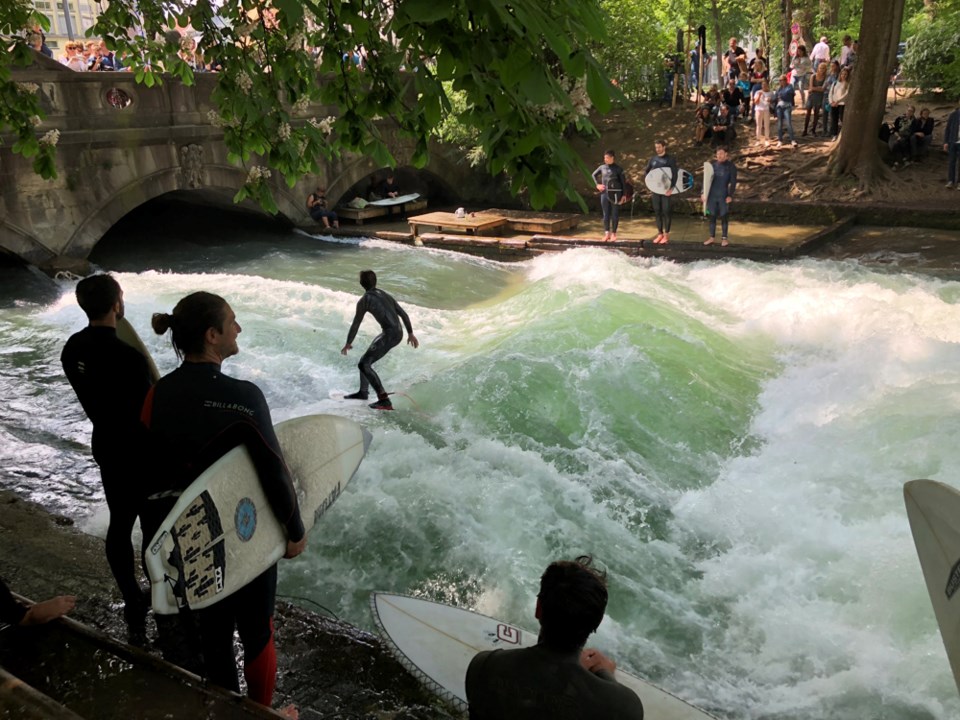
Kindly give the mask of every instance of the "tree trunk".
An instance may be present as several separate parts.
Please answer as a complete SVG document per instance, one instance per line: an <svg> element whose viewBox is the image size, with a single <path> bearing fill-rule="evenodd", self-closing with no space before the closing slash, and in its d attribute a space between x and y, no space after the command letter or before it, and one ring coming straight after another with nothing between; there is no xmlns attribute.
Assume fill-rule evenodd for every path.
<svg viewBox="0 0 960 720"><path fill-rule="evenodd" d="M837 24L839 16L839 10L840 0L820 0L820 13L824 27L827 29L835 28Z"/></svg>
<svg viewBox="0 0 960 720"><path fill-rule="evenodd" d="M801 30L800 39L807 49L808 55L817 39L814 35L815 30L814 25L816 15L815 6L816 0L795 0L794 5L794 18L799 23Z"/></svg>
<svg viewBox="0 0 960 720"><path fill-rule="evenodd" d="M723 53L726 46L723 42L721 32L720 11L718 5L718 0L711 0L711 14L713 22L713 27L717 52L716 63L716 70L718 78L718 83L722 89L723 85L722 81L724 68L723 63Z"/></svg>
<svg viewBox="0 0 960 720"><path fill-rule="evenodd" d="M783 23L782 27L783 37L783 51L781 60L780 73L784 74L789 70L791 58L789 53L789 49L792 37L791 27L793 16L793 0L783 0L782 4L783 12ZM773 86L771 78L771 87Z"/></svg>
<svg viewBox="0 0 960 720"><path fill-rule="evenodd" d="M851 175L857 177L861 190L868 191L877 179L889 179L891 173L881 161L877 139L884 112L891 69L895 60L902 24L905 0L864 0L860 32L860 46L847 100L843 128L838 145L830 161L830 169L833 175Z"/></svg>

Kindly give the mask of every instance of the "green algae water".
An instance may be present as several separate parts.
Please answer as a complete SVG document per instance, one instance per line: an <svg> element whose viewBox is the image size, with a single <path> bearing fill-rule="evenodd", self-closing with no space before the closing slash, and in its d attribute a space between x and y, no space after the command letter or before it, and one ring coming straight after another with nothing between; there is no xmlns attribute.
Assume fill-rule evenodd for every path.
<svg viewBox="0 0 960 720"><path fill-rule="evenodd" d="M127 313L165 373L177 364L167 340L148 332L149 317L195 289L215 291L230 301L243 328L239 355L226 363L225 372L260 384L277 420L312 413L342 413L368 425L375 439L358 475L311 535L306 557L281 564L281 593L313 599L359 626L372 628L366 604L372 590L400 591L460 605L531 627L538 576L551 560L591 553L607 571L612 601L594 644L640 675L725 718L944 720L960 716L960 705L916 558L902 500L902 482L924 476L956 485L960 476L960 281L834 260L806 260L774 265L731 261L688 264L633 259L599 249L581 249L513 265L375 241L335 243L295 234L230 242L171 241L161 250L125 241L99 250L94 260L116 274L125 291ZM5 271L0 307L0 483L104 533L105 509L88 447L89 427L58 366L64 338L84 324L70 281L47 281L21 271ZM388 414L329 398L331 393L357 388L356 362L377 330L368 318L348 359L339 354L360 292L357 271L371 267L410 313L421 347L399 346L377 365L398 409Z"/></svg>

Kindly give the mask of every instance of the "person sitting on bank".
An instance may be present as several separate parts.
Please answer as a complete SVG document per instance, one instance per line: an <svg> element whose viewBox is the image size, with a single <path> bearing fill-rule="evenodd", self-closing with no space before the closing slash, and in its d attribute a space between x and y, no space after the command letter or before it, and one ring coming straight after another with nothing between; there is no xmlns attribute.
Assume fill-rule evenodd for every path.
<svg viewBox="0 0 960 720"><path fill-rule="evenodd" d="M934 127L934 121L930 116L930 110L927 108L922 108L914 131L910 138L911 154L911 160L915 162L920 160L922 156L929 148L932 144Z"/></svg>
<svg viewBox="0 0 960 720"><path fill-rule="evenodd" d="M632 690L618 683L615 678L616 663L597 650L584 648L588 636L596 630L603 619L608 597L605 576L591 567L592 559L583 555L574 561L560 561L549 564L541 579L535 614L540 623L538 642L533 647L481 652L473 658L467 670L465 681L470 720L525 720L589 718L602 718L606 720L643 720L644 712L642 702Z"/></svg>
<svg viewBox="0 0 960 720"><path fill-rule="evenodd" d="M318 186L315 191L308 196L306 203L307 208L310 215L313 220L322 224L324 228L339 228L338 216L335 212L327 208L326 188L322 186Z"/></svg>
<svg viewBox="0 0 960 720"><path fill-rule="evenodd" d="M736 136L736 131L731 113L730 108L726 103L721 103L718 107L717 113L712 120L711 134L710 134L712 146L726 145L732 143Z"/></svg>

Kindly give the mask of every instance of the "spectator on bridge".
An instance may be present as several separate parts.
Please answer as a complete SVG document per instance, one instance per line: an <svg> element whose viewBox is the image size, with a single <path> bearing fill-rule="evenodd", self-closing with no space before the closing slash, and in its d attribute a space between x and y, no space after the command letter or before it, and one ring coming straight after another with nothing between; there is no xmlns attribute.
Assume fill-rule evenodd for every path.
<svg viewBox="0 0 960 720"><path fill-rule="evenodd" d="M48 57L52 58L53 56L52 50L47 46L46 37L41 25L38 23L34 23L27 32L27 38L28 44L33 45L33 42L30 41L30 35L35 34L40 35L41 41L40 46L37 50Z"/></svg>
<svg viewBox="0 0 960 720"><path fill-rule="evenodd" d="M123 70L124 66L116 54L108 49L105 41L101 40L98 47L99 56L101 57L100 70L105 71L116 71Z"/></svg>
<svg viewBox="0 0 960 720"><path fill-rule="evenodd" d="M27 43L35 52L43 53L43 39L41 34L35 32L31 32L26 36Z"/></svg>
<svg viewBox="0 0 960 720"><path fill-rule="evenodd" d="M102 57L100 54L100 41L94 40L85 42L84 53L88 71L101 71Z"/></svg>
<svg viewBox="0 0 960 720"><path fill-rule="evenodd" d="M83 72L87 71L87 63L85 58L82 53L83 44L76 41L68 41L64 47L64 55L59 61L72 70L79 72Z"/></svg>

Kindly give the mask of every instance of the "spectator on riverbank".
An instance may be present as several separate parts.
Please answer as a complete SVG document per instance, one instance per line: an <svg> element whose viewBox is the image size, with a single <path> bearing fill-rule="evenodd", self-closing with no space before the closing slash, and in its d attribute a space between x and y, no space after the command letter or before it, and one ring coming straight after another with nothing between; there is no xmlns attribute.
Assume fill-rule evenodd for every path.
<svg viewBox="0 0 960 720"><path fill-rule="evenodd" d="M770 137L771 113L771 104L775 95L770 89L768 80L763 79L758 89L754 92L752 100L752 105L754 109L755 123L755 135L758 143L762 141L764 145L768 145Z"/></svg>
<svg viewBox="0 0 960 720"><path fill-rule="evenodd" d="M823 105L826 80L829 68L828 63L821 63L811 78L810 92L805 103L805 115L803 136L807 136L811 115L813 115L813 122L812 133L814 137L818 135L818 123ZM824 134L826 134L827 117L824 112Z"/></svg>
<svg viewBox="0 0 960 720"><path fill-rule="evenodd" d="M919 128L919 121L915 114L915 109L914 105L907 105L904 114L897 118L893 124L887 143L891 155L894 161L894 168L901 163L908 164L911 153L911 140L914 134Z"/></svg>
<svg viewBox="0 0 960 720"><path fill-rule="evenodd" d="M849 63L849 59L850 55L853 51L852 44L854 44L850 35L844 35L842 42L841 53L840 51L839 61L841 68L846 67Z"/></svg>
<svg viewBox="0 0 960 720"><path fill-rule="evenodd" d="M792 114L794 107L795 91L793 85L789 83L787 75L781 75L780 80L780 86L776 92L775 99L775 112L777 119L777 127L778 147L783 145L784 131L788 135L791 146L797 147L792 124Z"/></svg>
<svg viewBox="0 0 960 720"><path fill-rule="evenodd" d="M920 160L932 143L933 139L934 125L934 120L930 116L930 110L927 108L922 108L914 131L910 138L911 152L911 160L915 162Z"/></svg>
<svg viewBox="0 0 960 720"><path fill-rule="evenodd" d="M792 83L795 89L799 94L802 107L806 105L806 91L809 85L813 70L812 62L808 56L805 45L799 45L795 57L791 60L792 78Z"/></svg>
<svg viewBox="0 0 960 720"><path fill-rule="evenodd" d="M835 141L842 129L846 98L849 92L849 81L850 69L847 67L842 67L836 80L830 88L829 101L831 107L830 112L830 134Z"/></svg>
<svg viewBox="0 0 960 720"><path fill-rule="evenodd" d="M730 79L722 94L723 103L728 107L731 118L731 122L735 122L740 116L745 100L744 94L738 85L737 80Z"/></svg>
<svg viewBox="0 0 960 720"><path fill-rule="evenodd" d="M712 119L711 134L711 145L715 147L732 143L736 137L736 130L730 110L729 106L725 103L721 103L718 107L718 111Z"/></svg>
<svg viewBox="0 0 960 720"><path fill-rule="evenodd" d="M713 112L709 103L705 102L699 106L695 112L695 144L700 145L712 135L712 122Z"/></svg>
<svg viewBox="0 0 960 720"><path fill-rule="evenodd" d="M810 58L815 72L822 63L829 63L831 58L829 45L827 36L821 36L818 43L815 44L810 54Z"/></svg>
<svg viewBox="0 0 960 720"><path fill-rule="evenodd" d="M728 45L728 49L724 56L725 71L727 78L736 81L741 71L740 66L740 59L746 60L746 51L738 45L736 37L730 37Z"/></svg>

